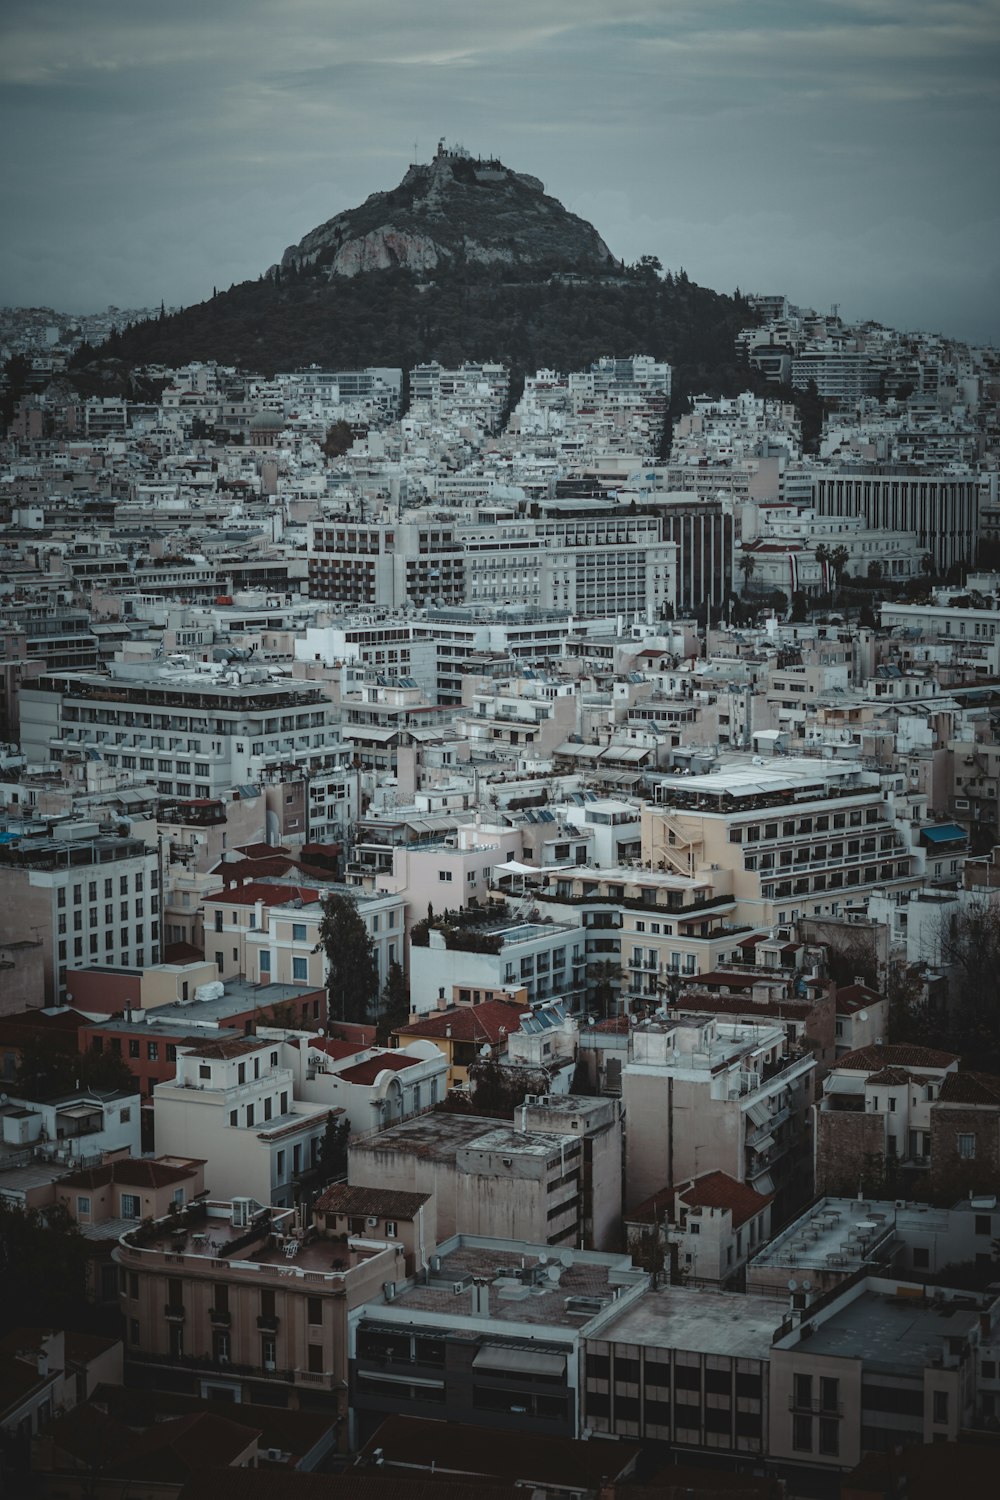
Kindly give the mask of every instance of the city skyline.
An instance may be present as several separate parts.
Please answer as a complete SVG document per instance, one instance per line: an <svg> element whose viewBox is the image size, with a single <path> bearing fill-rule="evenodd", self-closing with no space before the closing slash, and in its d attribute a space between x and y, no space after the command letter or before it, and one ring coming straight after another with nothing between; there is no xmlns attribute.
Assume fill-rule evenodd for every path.
<svg viewBox="0 0 1000 1500"><path fill-rule="evenodd" d="M310 228L397 182L412 159L429 160L441 136L536 175L573 212L589 220L626 262L648 253L716 290L777 291L822 309L837 300L848 315L987 343L1000 337L997 216L985 192L996 147L998 6L995 1L908 5L841 0L800 10L784 3L631 4L613 17L595 0L508 5L502 14L439 3L431 20L389 2L375 8L301 0L277 17L261 6L219 4L207 16L182 3L165 16L110 0L95 13L55 1L44 20L18 0L6 9L3 117L8 141L6 262L0 301L83 312L107 305L191 304L232 283L257 277Z"/></svg>

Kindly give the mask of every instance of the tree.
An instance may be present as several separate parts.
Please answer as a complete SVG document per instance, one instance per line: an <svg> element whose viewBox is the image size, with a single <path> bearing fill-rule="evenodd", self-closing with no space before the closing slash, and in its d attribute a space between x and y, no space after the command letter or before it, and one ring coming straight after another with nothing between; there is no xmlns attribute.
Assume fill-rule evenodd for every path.
<svg viewBox="0 0 1000 1500"><path fill-rule="evenodd" d="M839 588L844 570L849 559L849 551L842 543L829 551L829 563L834 575L837 588Z"/></svg>
<svg viewBox="0 0 1000 1500"><path fill-rule="evenodd" d="M344 1022L363 1023L369 1020L372 1005L379 991L379 976L374 943L353 901L348 897L331 892L324 901L318 941L315 951L325 951L327 963L326 984L331 1018Z"/></svg>
<svg viewBox="0 0 1000 1500"><path fill-rule="evenodd" d="M612 1014L618 1015L618 987L623 978L627 978L625 971L612 960L599 960L588 965L586 970L589 995L588 1004L592 1003L599 1013L602 1019L608 1019Z"/></svg>
<svg viewBox="0 0 1000 1500"><path fill-rule="evenodd" d="M943 1032L938 1044L958 1053L967 1065L989 1072L1000 1072L1000 995L997 988L997 976L1000 972L1000 907L986 899L978 899L960 913L942 922L941 955L948 977L949 1008L939 1033Z"/></svg>
<svg viewBox="0 0 1000 1500"><path fill-rule="evenodd" d="M82 1090L95 1090L99 1092L131 1091L138 1092L137 1080L121 1057L113 1053L90 1051L80 1054L73 1054L60 1050L51 1038L25 1042L13 1083L14 1091L30 1099L45 1100Z"/></svg>
<svg viewBox="0 0 1000 1500"><path fill-rule="evenodd" d="M869 628L876 628L878 623L874 612L870 605L866 603L860 609L858 620L859 626Z"/></svg>
<svg viewBox="0 0 1000 1500"><path fill-rule="evenodd" d="M926 578L930 578L935 573L935 562L931 552L925 552L920 559L920 569Z"/></svg>
<svg viewBox="0 0 1000 1500"><path fill-rule="evenodd" d="M347 1117L331 1112L328 1117L326 1126L318 1148L316 1170L321 1183L325 1184L345 1176L347 1171L348 1155L348 1148L351 1132L351 1122Z"/></svg>
<svg viewBox="0 0 1000 1500"><path fill-rule="evenodd" d="M877 585L881 581L883 574L883 569L881 564L877 561L873 561L868 565L867 576L870 582Z"/></svg>
<svg viewBox="0 0 1000 1500"><path fill-rule="evenodd" d="M796 590L792 598L791 623L806 623L808 616L806 594L801 590Z"/></svg>
<svg viewBox="0 0 1000 1500"><path fill-rule="evenodd" d="M746 595L749 588L749 583L755 571L755 560L752 554L743 551L740 557L738 564L738 568L743 575L743 594Z"/></svg>
<svg viewBox="0 0 1000 1500"><path fill-rule="evenodd" d="M377 1039L382 1045L386 1045L391 1034L399 1027L407 1023L410 1011L409 996L409 987L402 967L396 961L389 964L388 974L379 1001L377 1027Z"/></svg>
<svg viewBox="0 0 1000 1500"><path fill-rule="evenodd" d="M322 448L324 455L329 458L337 458L346 453L354 443L354 437L350 424L343 420L338 420L328 428Z"/></svg>

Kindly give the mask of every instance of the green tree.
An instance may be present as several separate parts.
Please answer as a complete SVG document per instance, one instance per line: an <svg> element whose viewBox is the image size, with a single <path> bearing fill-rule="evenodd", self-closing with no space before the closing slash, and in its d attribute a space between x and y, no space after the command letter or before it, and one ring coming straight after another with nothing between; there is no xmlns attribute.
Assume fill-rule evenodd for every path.
<svg viewBox="0 0 1000 1500"><path fill-rule="evenodd" d="M876 585L881 581L883 574L883 566L877 561L873 561L868 565L867 572L867 576L870 582Z"/></svg>
<svg viewBox="0 0 1000 1500"><path fill-rule="evenodd" d="M743 551L739 559L738 567L743 576L743 594L746 595L749 589L749 583L755 571L755 560L752 554Z"/></svg>
<svg viewBox="0 0 1000 1500"><path fill-rule="evenodd" d="M805 623L808 617L807 602L805 592L801 590L796 590L792 598L791 623Z"/></svg>
<svg viewBox="0 0 1000 1500"><path fill-rule="evenodd" d="M45 1100L82 1090L95 1090L101 1092L138 1091L137 1080L121 1057L113 1053L90 1051L77 1055L59 1049L51 1038L28 1042L24 1045L13 1083L13 1091L31 1099Z"/></svg>
<svg viewBox="0 0 1000 1500"><path fill-rule="evenodd" d="M362 1024L370 1019L371 1009L379 991L379 976L374 943L353 901L348 897L331 892L324 901L316 951L326 952L327 976L326 981L331 1019Z"/></svg>
<svg viewBox="0 0 1000 1500"><path fill-rule="evenodd" d="M929 552L925 552L920 559L920 570L927 579L933 576L936 570L933 555Z"/></svg>
<svg viewBox="0 0 1000 1500"><path fill-rule="evenodd" d="M409 1020L410 1006L409 987L402 967L393 961L389 966L388 974L379 999L377 1027L377 1039L382 1045L386 1045L393 1032Z"/></svg>
<svg viewBox="0 0 1000 1500"><path fill-rule="evenodd" d="M843 573L849 558L848 548L841 544L830 550L828 560L834 575L836 588L840 588Z"/></svg>
<svg viewBox="0 0 1000 1500"><path fill-rule="evenodd" d="M588 987L588 1006L595 1008L602 1019L606 1019L618 1013L618 1003L619 985L627 976L625 971L612 960L598 960L588 964L586 972Z"/></svg>
<svg viewBox="0 0 1000 1500"><path fill-rule="evenodd" d="M337 458L346 453L351 447L354 441L354 437L350 424L343 420L338 420L328 428L322 449L325 456L329 458Z"/></svg>
<svg viewBox="0 0 1000 1500"><path fill-rule="evenodd" d="M322 1184L344 1177L347 1171L348 1157L348 1148L351 1132L351 1122L347 1117L331 1112L328 1117L325 1129L318 1148L316 1170Z"/></svg>

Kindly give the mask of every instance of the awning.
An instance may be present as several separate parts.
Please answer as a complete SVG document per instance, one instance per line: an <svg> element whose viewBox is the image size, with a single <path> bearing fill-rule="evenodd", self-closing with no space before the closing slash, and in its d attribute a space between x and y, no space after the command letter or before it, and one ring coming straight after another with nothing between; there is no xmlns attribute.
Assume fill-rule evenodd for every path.
<svg viewBox="0 0 1000 1500"><path fill-rule="evenodd" d="M921 837L933 843L957 841L966 841L968 836L965 830L954 824L941 824L937 825L926 826L921 829Z"/></svg>
<svg viewBox="0 0 1000 1500"><path fill-rule="evenodd" d="M565 1355L555 1355L524 1349L515 1349L492 1346L480 1347L473 1361L473 1370L481 1370L555 1376L565 1375L566 1361Z"/></svg>
<svg viewBox="0 0 1000 1500"><path fill-rule="evenodd" d="M747 1114L750 1120L757 1126L763 1125L770 1115L770 1109L767 1101L758 1101L748 1107Z"/></svg>
<svg viewBox="0 0 1000 1500"><path fill-rule="evenodd" d="M774 1144L774 1136L768 1135L761 1139L751 1143L751 1149L755 1151L762 1152L770 1149Z"/></svg>
<svg viewBox="0 0 1000 1500"><path fill-rule="evenodd" d="M357 1372L362 1379L394 1384L440 1389L444 1389L444 1381L419 1377L403 1373L399 1374L363 1369Z"/></svg>
<svg viewBox="0 0 1000 1500"><path fill-rule="evenodd" d="M103 1112L100 1105L80 1103L56 1109L58 1116L74 1119L84 1119L96 1114L100 1116Z"/></svg>

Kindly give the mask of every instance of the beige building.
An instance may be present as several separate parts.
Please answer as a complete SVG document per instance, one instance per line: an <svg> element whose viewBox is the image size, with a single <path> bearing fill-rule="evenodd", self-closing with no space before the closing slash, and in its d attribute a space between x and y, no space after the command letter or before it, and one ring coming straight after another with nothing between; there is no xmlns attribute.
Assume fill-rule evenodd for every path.
<svg viewBox="0 0 1000 1500"><path fill-rule="evenodd" d="M812 1193L812 1167L808 1120L816 1062L811 1052L788 1048L785 1028L781 1024L684 1018L679 1021L656 1017L631 1027L626 1061L621 1070L623 1102L628 1125L626 1152L626 1206L632 1208L659 1192L711 1171L723 1171L761 1194L775 1194L775 1216L779 1221Z"/></svg>
<svg viewBox="0 0 1000 1500"><path fill-rule="evenodd" d="M868 1276L853 1282L840 1294L792 1317L771 1350L769 1458L824 1469L852 1469L866 1452L889 1450L897 1446L956 1441L976 1411L977 1349L990 1343L999 1318L996 1294L978 1294L935 1286L933 1299L922 1284Z"/></svg>
<svg viewBox="0 0 1000 1500"><path fill-rule="evenodd" d="M732 921L766 927L808 917L839 914L848 906L861 907L874 887L900 896L920 886L924 871L924 850L911 846L911 827L878 774L849 761L751 757L726 757L710 774L665 777L656 786L656 803L643 808L642 855L646 864L688 876L728 876L727 890L735 899Z"/></svg>
<svg viewBox="0 0 1000 1500"><path fill-rule="evenodd" d="M207 1159L214 1189L231 1196L251 1196L265 1204L290 1205L300 1177L315 1165L331 1108L295 1099L293 1071L281 1063L282 1041L252 1036L231 1036L208 1041L195 1048L178 1051L176 1076L173 1082L158 1084L153 1091L157 1148L171 1156L199 1156Z"/></svg>
<svg viewBox="0 0 1000 1500"><path fill-rule="evenodd" d="M272 1211L247 1197L203 1204L185 1214L138 1227L124 1234L114 1256L121 1270L121 1301L130 1385L158 1386L207 1399L313 1406L320 1397L339 1421L346 1417L346 1319L349 1311L404 1276L404 1244L333 1238L319 1223L305 1224L291 1211Z"/></svg>
<svg viewBox="0 0 1000 1500"><path fill-rule="evenodd" d="M763 1195L721 1171L712 1171L681 1185L672 1193L665 1190L625 1215L626 1245L634 1260L650 1271L668 1270L671 1283L738 1288L749 1256L770 1236L770 1195Z"/></svg>

